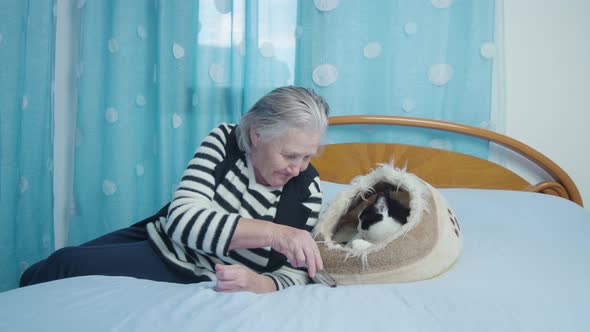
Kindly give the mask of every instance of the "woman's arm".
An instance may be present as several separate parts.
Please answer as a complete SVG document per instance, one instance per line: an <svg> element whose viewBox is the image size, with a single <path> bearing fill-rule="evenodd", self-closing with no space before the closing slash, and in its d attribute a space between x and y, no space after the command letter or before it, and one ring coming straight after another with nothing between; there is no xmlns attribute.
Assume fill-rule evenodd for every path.
<svg viewBox="0 0 590 332"><path fill-rule="evenodd" d="M317 176L309 186L310 195L302 204L306 206L310 211L309 217L305 224L305 229L303 230L271 223L266 221L248 220L240 219L232 240L230 244L230 248L249 248L256 245L261 246L270 245L274 249L284 254L288 259L288 263L283 266L276 271L264 274L272 279L277 290L283 289L290 286L297 285L303 285L310 282L308 275L313 277L317 271L323 269L323 264L317 245L309 233L317 223L322 201L322 194L320 186L320 180ZM311 246L313 253L298 261L296 257L289 257L288 253L293 251L288 249L284 250L280 248L296 248L305 245ZM272 226L279 226L278 232L287 231L281 235L274 235L275 240L273 245L273 241L272 230ZM281 244L276 244L282 240L291 242ZM297 234L289 233L294 230ZM315 259L315 264L310 261ZM307 271L303 267L307 265ZM270 230L264 228L269 226ZM302 249L304 254L306 249ZM264 230L259 233L260 229ZM293 250L297 253L297 249ZM266 236L260 234L266 234Z"/></svg>
<svg viewBox="0 0 590 332"><path fill-rule="evenodd" d="M315 276L316 271L323 269L323 265L318 247L311 235L308 231L260 220L244 218L240 218L230 243L229 250L241 248L256 248L269 246L287 257L288 263L295 267L307 267L310 278Z"/></svg>

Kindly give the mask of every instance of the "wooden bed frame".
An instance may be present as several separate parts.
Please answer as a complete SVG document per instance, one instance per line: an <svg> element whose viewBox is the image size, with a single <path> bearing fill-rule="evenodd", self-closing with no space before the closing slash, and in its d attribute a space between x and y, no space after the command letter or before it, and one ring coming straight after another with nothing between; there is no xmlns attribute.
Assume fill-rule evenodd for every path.
<svg viewBox="0 0 590 332"><path fill-rule="evenodd" d="M407 161L407 170L417 175L435 187L442 188L471 188L527 191L549 194L565 198L583 206L582 198L573 180L554 162L536 150L523 143L509 137L484 129L445 121L405 117L389 116L358 115L359 116L335 116L329 118L329 126L357 124L382 124L426 128L452 132L480 138L500 145L526 158L546 171L554 179L534 184L530 183L512 171L498 164L476 157L456 152L412 145L381 143L347 143L326 145L321 155L313 159L312 163L320 174L322 180L340 183L349 183L355 176L367 173L379 163L387 163L394 160L397 167L404 167Z"/></svg>

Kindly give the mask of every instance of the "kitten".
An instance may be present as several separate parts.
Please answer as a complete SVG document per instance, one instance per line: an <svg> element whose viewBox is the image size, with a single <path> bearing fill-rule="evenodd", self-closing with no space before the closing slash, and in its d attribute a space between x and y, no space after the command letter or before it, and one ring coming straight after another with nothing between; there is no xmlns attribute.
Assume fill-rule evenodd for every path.
<svg viewBox="0 0 590 332"><path fill-rule="evenodd" d="M410 209L406 207L398 200L390 196L390 191L386 190L378 193L374 202L366 207L359 215L358 232L356 236L352 239L351 244L353 248L365 248L369 246L385 239L391 235L408 222L408 218L410 214Z"/></svg>

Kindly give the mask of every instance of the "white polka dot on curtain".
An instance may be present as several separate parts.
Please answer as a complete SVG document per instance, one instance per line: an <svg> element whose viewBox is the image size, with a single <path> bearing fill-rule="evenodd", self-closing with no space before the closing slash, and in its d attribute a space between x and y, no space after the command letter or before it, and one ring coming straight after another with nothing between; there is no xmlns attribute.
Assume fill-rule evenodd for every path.
<svg viewBox="0 0 590 332"><path fill-rule="evenodd" d="M324 87L329 86L336 82L338 78L338 70L334 65L330 64L324 64L317 66L314 70L312 74L312 78L315 84L319 86Z"/></svg>
<svg viewBox="0 0 590 332"><path fill-rule="evenodd" d="M339 0L314 0L315 7L319 10L324 12L331 11L335 9L339 6Z"/></svg>
<svg viewBox="0 0 590 332"><path fill-rule="evenodd" d="M431 0L432 5L437 8L442 9L450 7L453 4L453 0Z"/></svg>
<svg viewBox="0 0 590 332"><path fill-rule="evenodd" d="M113 54L118 52L119 50L119 44L117 40L118 39L112 38L108 40L108 48L109 52Z"/></svg>
<svg viewBox="0 0 590 332"><path fill-rule="evenodd" d="M21 108L23 111L27 109L28 107L28 98L26 95L22 97L21 104Z"/></svg>
<svg viewBox="0 0 590 332"><path fill-rule="evenodd" d="M27 177L23 176L21 176L19 180L19 189L21 193L25 193L29 188L29 182Z"/></svg>
<svg viewBox="0 0 590 332"><path fill-rule="evenodd" d="M172 124L173 128L177 129L183 125L183 119L179 114L175 113L174 112L172 119Z"/></svg>
<svg viewBox="0 0 590 332"><path fill-rule="evenodd" d="M117 109L113 107L108 107L105 113L105 118L107 122L112 124L118 121L118 113Z"/></svg>
<svg viewBox="0 0 590 332"><path fill-rule="evenodd" d="M141 94L137 95L137 96L135 101L137 106L142 107L144 107L146 104L146 100L144 96L144 95Z"/></svg>
<svg viewBox="0 0 590 332"><path fill-rule="evenodd" d="M414 22L409 22L404 25L404 33L409 36L417 33L417 24Z"/></svg>
<svg viewBox="0 0 590 332"><path fill-rule="evenodd" d="M214 63L210 65L209 70L209 75L212 81L216 83L221 83L223 82L225 73L224 72L224 68L221 64Z"/></svg>
<svg viewBox="0 0 590 332"><path fill-rule="evenodd" d="M407 97L409 98L405 98L402 103L402 110L407 113L411 112L415 109L416 105L416 103L414 99Z"/></svg>
<svg viewBox="0 0 590 332"><path fill-rule="evenodd" d="M144 175L145 171L144 167L142 163L137 163L135 167L135 171L137 176L140 177Z"/></svg>
<svg viewBox="0 0 590 332"><path fill-rule="evenodd" d="M435 85L440 86L446 85L452 78L454 73L453 67L448 64L434 64L429 68L428 77L430 82Z"/></svg>
<svg viewBox="0 0 590 332"><path fill-rule="evenodd" d="M172 49L172 51L174 58L178 60L184 58L185 54L185 50L184 49L180 44L176 43L174 43Z"/></svg>
<svg viewBox="0 0 590 332"><path fill-rule="evenodd" d="M491 59L495 58L497 50L495 44L491 42L486 42L481 45L480 49L480 53L483 58L487 59Z"/></svg>
<svg viewBox="0 0 590 332"><path fill-rule="evenodd" d="M147 32L144 26L140 25L136 28L137 35L141 40L145 40L147 37Z"/></svg>
<svg viewBox="0 0 590 332"><path fill-rule="evenodd" d="M111 196L114 195L117 191L118 189L116 183L111 180L105 179L102 184L102 190L105 196Z"/></svg>
<svg viewBox="0 0 590 332"><path fill-rule="evenodd" d="M368 59L372 59L377 57L380 55L382 47L380 43L376 42L369 42L364 48L363 52L364 56Z"/></svg>

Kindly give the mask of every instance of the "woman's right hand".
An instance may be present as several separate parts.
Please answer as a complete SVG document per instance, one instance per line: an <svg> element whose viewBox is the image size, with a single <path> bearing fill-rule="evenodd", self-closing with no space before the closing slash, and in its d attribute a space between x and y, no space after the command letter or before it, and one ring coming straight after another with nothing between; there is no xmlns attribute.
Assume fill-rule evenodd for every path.
<svg viewBox="0 0 590 332"><path fill-rule="evenodd" d="M323 270L323 264L317 244L309 232L289 226L274 224L273 232L271 234L270 247L286 256L289 263L294 267L307 267L308 275L313 278L318 270Z"/></svg>

